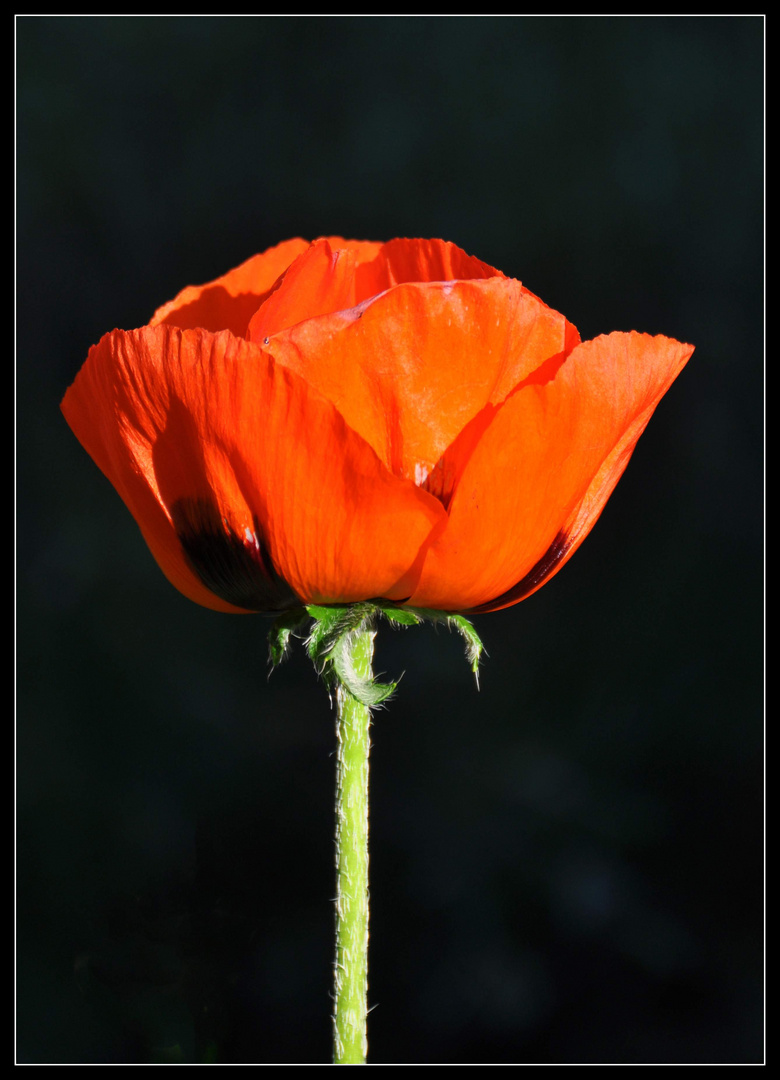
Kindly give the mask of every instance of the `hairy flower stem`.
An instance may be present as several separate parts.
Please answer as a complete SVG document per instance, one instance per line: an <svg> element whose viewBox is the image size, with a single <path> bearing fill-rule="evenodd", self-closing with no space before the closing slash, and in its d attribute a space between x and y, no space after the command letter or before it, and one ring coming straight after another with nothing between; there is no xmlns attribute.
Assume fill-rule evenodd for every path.
<svg viewBox="0 0 780 1080"><path fill-rule="evenodd" d="M367 1051L366 1020L367 1006L368 890L368 774L370 709L351 694L340 680L337 691L338 718L337 725L338 750L336 800L336 865L337 871L335 985L334 994L334 1064L365 1064ZM371 679L374 630L362 630L350 636L349 654L358 679Z"/></svg>

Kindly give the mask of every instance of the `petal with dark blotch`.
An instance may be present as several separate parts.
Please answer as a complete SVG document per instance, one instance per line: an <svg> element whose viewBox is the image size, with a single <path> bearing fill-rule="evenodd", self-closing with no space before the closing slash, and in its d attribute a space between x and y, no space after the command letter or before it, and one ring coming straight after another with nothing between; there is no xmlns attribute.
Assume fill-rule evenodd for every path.
<svg viewBox="0 0 780 1080"><path fill-rule="evenodd" d="M364 440L349 428L333 406L295 374L279 366L258 347L228 333L212 334L163 326L106 335L91 354L63 401L63 411L74 432L126 501L164 573L186 596L216 610L282 610L299 602L348 602L378 595L399 600L413 591L426 545L446 518L440 504L429 494L391 475Z"/></svg>
<svg viewBox="0 0 780 1080"><path fill-rule="evenodd" d="M666 338L633 333L614 333L577 346L550 382L530 382L509 397L495 413L468 456L451 499L448 526L430 546L411 605L452 610L490 611L510 605L536 590L565 564L592 528L627 463L637 441L659 401L690 356L694 347Z"/></svg>
<svg viewBox="0 0 780 1080"><path fill-rule="evenodd" d="M246 527L243 535L236 534L227 519L221 516L215 501L198 498L181 498L171 506L171 518L188 563L202 583L215 595L231 605L247 611L281 612L299 607L302 602L275 568L260 524L255 516L252 528Z"/></svg>

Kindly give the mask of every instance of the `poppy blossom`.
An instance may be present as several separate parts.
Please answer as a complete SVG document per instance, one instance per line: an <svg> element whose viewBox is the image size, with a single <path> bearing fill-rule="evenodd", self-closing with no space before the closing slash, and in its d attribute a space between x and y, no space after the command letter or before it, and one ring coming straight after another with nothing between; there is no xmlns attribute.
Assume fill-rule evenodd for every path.
<svg viewBox="0 0 780 1080"><path fill-rule="evenodd" d="M282 243L205 286L186 288L139 330L112 330L92 350L61 405L69 425L127 504L164 574L186 596L217 611L278 613L307 604L340 604L379 598L416 607L469 613L501 609L527 597L559 571L592 529L655 408L694 348L662 336L616 332L582 343L576 327L515 280L444 241L398 239L382 244L330 238Z"/></svg>

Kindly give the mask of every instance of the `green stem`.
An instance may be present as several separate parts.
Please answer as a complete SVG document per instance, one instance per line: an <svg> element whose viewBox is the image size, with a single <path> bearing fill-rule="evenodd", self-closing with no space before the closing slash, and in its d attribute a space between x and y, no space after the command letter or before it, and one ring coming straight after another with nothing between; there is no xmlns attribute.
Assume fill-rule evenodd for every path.
<svg viewBox="0 0 780 1080"><path fill-rule="evenodd" d="M336 863L337 871L335 980L334 1003L334 1064L365 1064L367 1049L366 1025L367 999L368 895L368 772L370 711L368 706L358 701L340 681L337 692L338 712L337 734L338 744L336 810ZM371 679L374 631L362 630L350 636L349 653L356 675L361 679Z"/></svg>

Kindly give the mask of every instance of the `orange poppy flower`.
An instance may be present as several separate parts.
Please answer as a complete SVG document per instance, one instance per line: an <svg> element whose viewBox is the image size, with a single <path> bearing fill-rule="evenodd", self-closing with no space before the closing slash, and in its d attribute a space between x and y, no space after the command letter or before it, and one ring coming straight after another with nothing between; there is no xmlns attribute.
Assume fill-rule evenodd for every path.
<svg viewBox="0 0 780 1080"><path fill-rule="evenodd" d="M188 287L139 330L110 332L93 349L61 405L69 425L129 507L162 570L179 591L207 607L228 612L280 612L305 604L340 604L376 598L442 611L485 612L512 605L538 589L565 564L595 524L652 412L693 351L691 345L638 333L612 333L581 344L576 328L519 283L445 241L400 239L381 244L331 238L283 243L203 287Z"/></svg>

